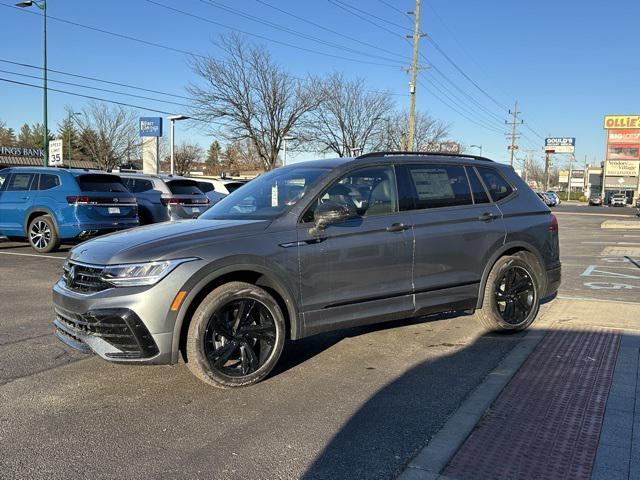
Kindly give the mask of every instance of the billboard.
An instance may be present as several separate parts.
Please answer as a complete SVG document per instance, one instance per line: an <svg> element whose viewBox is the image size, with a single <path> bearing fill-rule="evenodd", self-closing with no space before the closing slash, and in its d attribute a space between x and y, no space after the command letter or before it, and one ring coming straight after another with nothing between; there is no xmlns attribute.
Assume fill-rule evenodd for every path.
<svg viewBox="0 0 640 480"><path fill-rule="evenodd" d="M604 119L604 128L608 130L609 129L636 129L640 128L640 115L607 115Z"/></svg>
<svg viewBox="0 0 640 480"><path fill-rule="evenodd" d="M139 120L140 127L139 131L141 137L162 137L162 117L141 117Z"/></svg>
<svg viewBox="0 0 640 480"><path fill-rule="evenodd" d="M636 160L608 160L605 167L606 175L609 176L638 176L640 169L640 161Z"/></svg>
<svg viewBox="0 0 640 480"><path fill-rule="evenodd" d="M575 137L551 137L545 139L545 152L550 153L567 153L571 154L575 153Z"/></svg>

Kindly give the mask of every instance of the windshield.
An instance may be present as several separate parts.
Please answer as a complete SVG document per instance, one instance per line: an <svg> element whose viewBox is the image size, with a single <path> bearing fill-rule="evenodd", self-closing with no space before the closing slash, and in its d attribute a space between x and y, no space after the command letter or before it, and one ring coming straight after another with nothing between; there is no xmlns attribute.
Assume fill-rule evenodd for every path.
<svg viewBox="0 0 640 480"><path fill-rule="evenodd" d="M298 202L321 175L329 171L328 168L316 168L300 166L274 170L253 180L223 199L199 218L208 219L271 219L277 217L286 209Z"/></svg>

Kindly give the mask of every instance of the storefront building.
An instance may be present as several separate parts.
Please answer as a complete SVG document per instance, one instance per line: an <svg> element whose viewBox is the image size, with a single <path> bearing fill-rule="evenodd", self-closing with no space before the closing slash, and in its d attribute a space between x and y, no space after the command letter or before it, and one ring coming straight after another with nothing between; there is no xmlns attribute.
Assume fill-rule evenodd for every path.
<svg viewBox="0 0 640 480"><path fill-rule="evenodd" d="M603 183L604 189L605 202L608 203L612 193L624 193L629 204L640 195L640 115L605 115L604 125L607 135L606 152Z"/></svg>
<svg viewBox="0 0 640 480"><path fill-rule="evenodd" d="M0 146L0 169L13 166L43 166L43 159L44 153L42 149L10 146ZM91 161L79 160L64 160L64 166L72 168L95 168L95 163Z"/></svg>

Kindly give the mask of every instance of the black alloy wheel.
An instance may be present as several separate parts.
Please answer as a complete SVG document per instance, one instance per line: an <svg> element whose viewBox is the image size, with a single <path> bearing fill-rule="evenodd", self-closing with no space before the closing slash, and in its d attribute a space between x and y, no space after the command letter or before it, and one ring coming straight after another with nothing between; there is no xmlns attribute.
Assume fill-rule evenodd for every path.
<svg viewBox="0 0 640 480"><path fill-rule="evenodd" d="M263 366L272 354L276 341L276 329L275 322L268 308L258 300L251 298L242 298L233 300L221 306L208 321L204 337L204 352L209 363L210 368L225 376L234 377L245 377L255 372Z"/></svg>
<svg viewBox="0 0 640 480"><path fill-rule="evenodd" d="M537 294L533 279L528 271L523 267L516 265L511 265L505 270L496 282L494 296L497 306L497 310L503 321L510 325L516 326L521 324L526 321L534 307Z"/></svg>

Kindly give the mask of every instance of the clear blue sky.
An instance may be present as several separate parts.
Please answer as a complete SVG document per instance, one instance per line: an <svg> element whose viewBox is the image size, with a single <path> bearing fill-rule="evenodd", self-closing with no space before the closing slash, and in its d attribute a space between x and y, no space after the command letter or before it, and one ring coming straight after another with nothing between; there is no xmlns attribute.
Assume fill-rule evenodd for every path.
<svg viewBox="0 0 640 480"><path fill-rule="evenodd" d="M510 109L517 98L527 127L522 129L521 149L534 148L541 152L543 141L536 135L577 136L577 158L600 162L604 151L603 116L608 113L640 114L640 96L637 91L640 66L636 49L640 2L629 0L608 3L571 0L526 2L509 0L452 2L448 0L422 0L422 28L461 70L491 96L492 100L470 83L426 38L421 41L421 51L435 68L423 72L417 95L417 108L452 124L452 136L468 145L482 144L484 154L501 161L508 160L504 106ZM401 107L408 103L407 90L408 77L397 65L410 62L411 47L401 36L410 33L411 19L400 12L413 10L414 0L263 0L282 9L384 50L338 36L274 10L256 0L152 0L247 32L331 55L385 64L375 65L313 53L258 38L293 75L342 71L349 77L365 77L371 89L386 89L399 95L393 96ZM186 54L146 45L49 19L49 68L184 95L184 87L193 78ZM212 40L229 29L171 11L143 0L84 1L80 0L48 0L48 15L199 54L216 54ZM42 18L11 6L14 1L0 0L0 59L41 66ZM16 129L24 122L41 122L41 90L0 82L0 118ZM166 111L180 112L181 106L51 83L51 87L117 100ZM53 92L49 96L50 125L55 128L64 115L65 105L80 109L87 100ZM336 48L278 30L216 7L212 3L228 7L344 47ZM383 29L350 14L336 5L342 2L381 18L361 16L379 24ZM207 145L210 140L202 131L180 127L180 136ZM61 80L117 90L126 89L51 73L50 80ZM0 62L0 70L39 76L39 71ZM0 77L39 85L41 81L1 72ZM178 102L184 100L127 89L128 92ZM377 59L347 50L348 48L386 59ZM150 110L139 113L154 115Z"/></svg>

